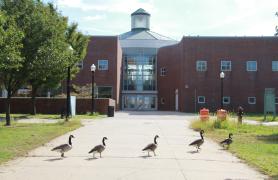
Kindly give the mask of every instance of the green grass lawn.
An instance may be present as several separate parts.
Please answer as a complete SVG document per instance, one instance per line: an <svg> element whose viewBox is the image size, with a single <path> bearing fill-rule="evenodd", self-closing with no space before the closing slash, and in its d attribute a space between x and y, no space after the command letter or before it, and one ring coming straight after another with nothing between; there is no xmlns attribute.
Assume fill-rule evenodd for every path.
<svg viewBox="0 0 278 180"><path fill-rule="evenodd" d="M262 172L270 176L274 179L278 178L278 127L270 127L250 125L239 125L234 122L222 122L211 120L208 122L203 122L199 121L194 121L191 125L192 129L198 130L203 129L205 132L205 136L211 138L217 142L219 142L227 137L230 132L234 134L233 138L234 142L230 147L229 151L233 153L240 158L244 160L249 164L257 168Z"/></svg>
<svg viewBox="0 0 278 180"><path fill-rule="evenodd" d="M25 155L29 151L49 141L54 138L66 133L67 132L72 131L82 126L79 120L72 120L69 122L61 122L54 124L30 124L12 123L12 126L6 128L3 123L1 123L0 130L0 164L16 157Z"/></svg>
<svg viewBox="0 0 278 180"><path fill-rule="evenodd" d="M82 126L80 120L81 119L93 119L98 118L103 116L95 115L79 115L69 120L69 122L64 122L64 120L60 120L58 123L52 124L27 124L19 123L12 121L12 125L9 127L3 126L5 125L5 121L0 122L0 164L8 161L14 158L25 155L27 152L48 142L54 138L64 134L70 131L72 131ZM23 118L24 117L35 118L58 119L60 115L38 115L34 116L28 115L14 115L13 113L12 117L19 117ZM1 116L0 117L3 117L3 113Z"/></svg>
<svg viewBox="0 0 278 180"><path fill-rule="evenodd" d="M264 114L254 113L247 113L243 115L243 119L251 120L260 121L264 121L269 122L274 121L278 121L278 118L274 118L273 120L273 115L271 114L267 114L266 119L265 121L264 118ZM237 117L235 113L229 113L230 116L234 118L238 118Z"/></svg>
<svg viewBox="0 0 278 180"><path fill-rule="evenodd" d="M28 114L11 114L11 119L17 120L22 119L52 119L56 120L61 118L62 117L58 114L38 114L34 115ZM97 118L102 117L104 117L104 115L100 115L97 113L93 115L89 114L76 115L74 118L81 119L89 119L99 117ZM5 120L6 115L4 114L0 114L0 119Z"/></svg>

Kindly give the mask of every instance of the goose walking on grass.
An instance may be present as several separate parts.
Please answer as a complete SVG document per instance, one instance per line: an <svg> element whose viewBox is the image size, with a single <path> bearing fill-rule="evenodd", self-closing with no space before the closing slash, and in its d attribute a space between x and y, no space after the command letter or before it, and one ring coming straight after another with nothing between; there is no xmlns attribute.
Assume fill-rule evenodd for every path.
<svg viewBox="0 0 278 180"><path fill-rule="evenodd" d="M224 148L226 144L227 150L229 147L231 143L232 145L233 140L232 139L233 134L231 133L229 133L229 137L221 142L220 143Z"/></svg>
<svg viewBox="0 0 278 180"><path fill-rule="evenodd" d="M153 155L156 156L155 151L157 147L157 138L159 138L159 137L157 134L154 138L154 143L149 144L143 149L141 150L143 151L147 151L148 152L148 156L150 156L149 152L151 151L155 154Z"/></svg>
<svg viewBox="0 0 278 180"><path fill-rule="evenodd" d="M89 154L92 153L93 153L93 158L95 158L95 154L98 153L100 154L100 158L101 158L101 154L105 149L106 147L105 140L108 140L107 137L103 137L102 142L102 144L95 146L90 152L89 150Z"/></svg>
<svg viewBox="0 0 278 180"><path fill-rule="evenodd" d="M72 148L72 138L76 138L72 135L69 136L69 140L68 144L63 144L52 149L51 151L55 151L61 153L61 157L64 157L64 153L70 151Z"/></svg>
<svg viewBox="0 0 278 180"><path fill-rule="evenodd" d="M197 149L197 153L199 151L200 147L204 142L204 138L203 137L204 132L202 129L200 132L201 139L196 140L189 144L189 146L195 146Z"/></svg>

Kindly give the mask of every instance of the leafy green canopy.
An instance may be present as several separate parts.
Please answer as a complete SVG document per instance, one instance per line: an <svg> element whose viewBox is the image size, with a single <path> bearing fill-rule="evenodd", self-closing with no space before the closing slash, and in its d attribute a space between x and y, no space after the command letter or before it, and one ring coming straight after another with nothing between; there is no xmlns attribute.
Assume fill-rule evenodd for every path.
<svg viewBox="0 0 278 180"><path fill-rule="evenodd" d="M46 4L38 0L0 0L0 73L0 86L3 85L8 92L8 100L6 105L7 121L7 125L9 125L9 113L10 109L9 100L19 88L25 85L32 85L32 97L36 97L36 92L39 88L44 87L50 88L55 86L65 79L67 67L74 67L77 62L82 60L85 56L88 40L86 36L77 31L77 24L68 25L68 19L60 14L54 6L50 3ZM73 52L69 51L69 46L72 46ZM75 68L72 68L75 73L77 72Z"/></svg>
<svg viewBox="0 0 278 180"><path fill-rule="evenodd" d="M5 11L10 16L14 16L18 28L24 33L22 54L25 60L22 63L22 76L27 78L28 83L36 90L43 86L49 88L56 86L59 82L65 78L66 74L66 68L69 66L73 67L77 62L82 60L85 56L88 42L88 38L79 32L77 30L77 24L73 24L69 26L67 18L62 16L52 4L45 4L40 1L36 0L0 0L1 9ZM72 46L73 52L68 51L68 46ZM72 68L75 73L77 72L75 68Z"/></svg>
<svg viewBox="0 0 278 180"><path fill-rule="evenodd" d="M14 16L8 16L2 11L0 11L0 82L5 88L10 90L11 94L15 92L21 85L22 84L20 79L22 79L21 76L23 65L24 60L25 60L22 56L21 50L23 46L22 41L24 35L22 31L20 31L16 24Z"/></svg>

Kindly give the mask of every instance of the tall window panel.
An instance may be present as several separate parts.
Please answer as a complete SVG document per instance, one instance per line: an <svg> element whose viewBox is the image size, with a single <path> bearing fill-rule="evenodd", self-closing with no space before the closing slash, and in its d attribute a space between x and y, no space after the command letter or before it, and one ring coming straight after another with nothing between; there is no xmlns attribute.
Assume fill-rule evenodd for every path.
<svg viewBox="0 0 278 180"><path fill-rule="evenodd" d="M156 56L150 56L144 55L146 56L137 55L139 56L125 56L124 59L125 66L124 67L124 79L123 86L124 90L129 91L155 91L156 89Z"/></svg>

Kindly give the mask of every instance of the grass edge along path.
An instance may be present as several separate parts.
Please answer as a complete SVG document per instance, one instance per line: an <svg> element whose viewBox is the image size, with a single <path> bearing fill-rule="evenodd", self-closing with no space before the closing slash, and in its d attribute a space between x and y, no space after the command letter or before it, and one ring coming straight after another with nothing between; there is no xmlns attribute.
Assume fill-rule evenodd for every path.
<svg viewBox="0 0 278 180"><path fill-rule="evenodd" d="M212 119L208 121L204 121L196 120L191 123L191 129L198 130L203 129L205 132L205 136L219 143L223 139L227 138L229 133L233 133L233 144L230 146L229 151L238 157L243 160L248 164L274 179L278 179L278 127L270 127L255 125L248 125L246 124L240 125L233 121L221 121Z"/></svg>
<svg viewBox="0 0 278 180"><path fill-rule="evenodd" d="M82 126L80 119L76 118L72 118L69 122L59 121L58 123L50 124L29 124L12 122L12 125L9 127L4 126L4 122L0 123L0 165L8 161L27 154L31 150L36 148L50 141L55 138L64 134L68 132L76 130Z"/></svg>

